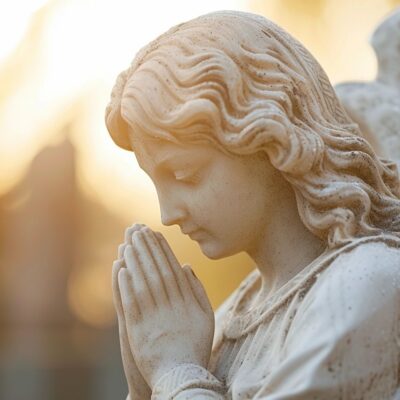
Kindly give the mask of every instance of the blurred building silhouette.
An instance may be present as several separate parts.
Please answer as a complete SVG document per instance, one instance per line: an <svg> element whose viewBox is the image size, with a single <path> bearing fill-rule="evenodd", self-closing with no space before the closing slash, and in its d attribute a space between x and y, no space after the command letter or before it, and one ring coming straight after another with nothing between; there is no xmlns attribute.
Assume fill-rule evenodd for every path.
<svg viewBox="0 0 400 400"><path fill-rule="evenodd" d="M45 148L36 156L24 178L12 191L0 199L0 311L0 399L9 400L117 399L126 396L126 388L121 367L118 336L113 327L96 328L84 323L72 312L68 294L71 275L88 265L111 262L115 246L113 241L123 229L123 223L118 221L101 206L84 198L79 192L75 176L75 152L71 143L66 140L57 146Z"/></svg>

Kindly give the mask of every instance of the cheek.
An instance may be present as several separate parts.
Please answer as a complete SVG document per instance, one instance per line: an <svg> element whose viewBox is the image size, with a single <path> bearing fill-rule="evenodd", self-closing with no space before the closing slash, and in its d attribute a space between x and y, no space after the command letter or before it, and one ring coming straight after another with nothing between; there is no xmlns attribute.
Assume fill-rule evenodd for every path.
<svg viewBox="0 0 400 400"><path fill-rule="evenodd" d="M199 186L187 193L190 204L191 213L198 224L210 229L221 239L224 237L235 240L242 235L246 236L264 220L268 201L266 197L268 195L264 180L261 185L260 177L255 174L244 169L239 169L236 165L226 168L214 169L213 173L203 180Z"/></svg>
<svg viewBox="0 0 400 400"><path fill-rule="evenodd" d="M237 190L231 190L228 186L216 188L208 199L208 205L203 207L205 218L216 240L213 250L210 247L210 251L217 251L217 246L224 248L230 252L241 251L240 247L244 237L248 235L250 226L253 222L253 218L249 218L255 211L251 202L251 194L247 193L238 193Z"/></svg>
<svg viewBox="0 0 400 400"><path fill-rule="evenodd" d="M220 222L220 226L216 227L225 245L227 251L232 254L242 251L249 247L254 241L258 240L260 236L264 235L269 215L267 194L264 187L255 186L252 182L245 182L242 180L236 185L234 190L225 190L224 195L220 196L218 200L219 204L217 217Z"/></svg>
<svg viewBox="0 0 400 400"><path fill-rule="evenodd" d="M191 195L191 213L194 220L197 224L207 231L206 235L197 241L204 255L211 259L218 259L238 253L246 249L250 241L255 240L263 227L265 219L265 203L264 194L250 186L240 182L211 180Z"/></svg>
<svg viewBox="0 0 400 400"><path fill-rule="evenodd" d="M212 180L207 180L194 189L187 192L186 197L187 205L188 203L192 216L200 219L199 223L205 223L207 225L216 219L222 210L224 202L224 191L214 184Z"/></svg>
<svg viewBox="0 0 400 400"><path fill-rule="evenodd" d="M250 178L246 176L241 179L234 179L225 181L224 183L214 187L213 201L219 204L218 210L221 216L224 215L228 224L234 223L239 226L246 226L248 223L260 218L260 216L265 213L266 196L265 191L259 184L259 182L255 182Z"/></svg>

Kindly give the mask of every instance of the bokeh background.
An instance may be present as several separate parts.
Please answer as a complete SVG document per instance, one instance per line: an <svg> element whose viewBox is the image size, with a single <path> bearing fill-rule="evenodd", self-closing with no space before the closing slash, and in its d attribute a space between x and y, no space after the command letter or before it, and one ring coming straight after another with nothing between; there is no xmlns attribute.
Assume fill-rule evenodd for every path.
<svg viewBox="0 0 400 400"><path fill-rule="evenodd" d="M150 181L138 167L132 154L116 147L108 136L104 123L104 109L117 74L128 65L139 48L173 25L201 14L220 9L236 9L262 14L281 25L306 45L320 62L334 83L350 80L369 80L374 78L377 64L367 39L382 18L400 4L400 0L203 0L199 1L73 0L15 0L0 2L0 400L91 400L108 400L125 399L127 391L122 369L111 290L111 265L126 227L139 220L163 232L182 262L189 262L205 285L213 306L217 307L252 268L252 262L244 254L218 261L206 260L197 245L181 235L178 228L163 228L160 223L156 194Z"/></svg>

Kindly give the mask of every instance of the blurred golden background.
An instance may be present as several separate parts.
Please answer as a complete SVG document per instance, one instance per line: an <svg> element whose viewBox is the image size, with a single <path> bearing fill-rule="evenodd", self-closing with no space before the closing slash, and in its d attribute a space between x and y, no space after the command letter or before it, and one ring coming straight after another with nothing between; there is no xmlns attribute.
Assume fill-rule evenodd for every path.
<svg viewBox="0 0 400 400"><path fill-rule="evenodd" d="M384 16L400 4L400 0L227 0L191 2L187 1L71 0L15 0L0 4L0 399L9 400L86 399L106 400L125 399L127 390L122 371L111 291L111 265L126 227L139 220L164 233L181 261L190 263L205 286L214 307L218 306L252 268L252 262L244 255L218 261L206 260L197 245L181 235L178 228L163 228L160 223L156 194L150 181L138 167L132 154L116 147L108 136L104 123L104 110L117 74L127 67L138 49L171 26L204 13L220 9L234 9L258 13L275 21L304 43L320 62L333 82L373 79L376 69L374 56L367 38Z"/></svg>

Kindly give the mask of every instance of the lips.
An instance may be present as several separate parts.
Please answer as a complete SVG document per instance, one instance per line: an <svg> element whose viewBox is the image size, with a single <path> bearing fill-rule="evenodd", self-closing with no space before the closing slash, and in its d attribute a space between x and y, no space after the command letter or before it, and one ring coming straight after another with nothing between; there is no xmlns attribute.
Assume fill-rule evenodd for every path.
<svg viewBox="0 0 400 400"><path fill-rule="evenodd" d="M199 230L194 231L187 235L193 240L198 241L199 241L203 239L205 237L201 234L203 233L202 230L198 229Z"/></svg>
<svg viewBox="0 0 400 400"><path fill-rule="evenodd" d="M188 230L183 230L182 228L182 233L189 236L192 240L201 230L200 229Z"/></svg>

